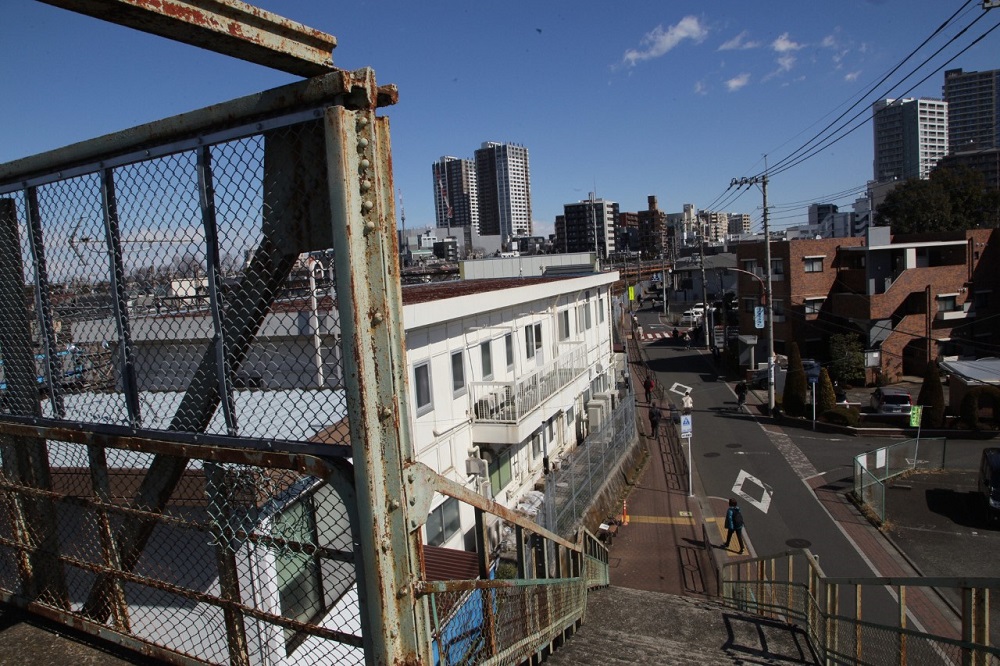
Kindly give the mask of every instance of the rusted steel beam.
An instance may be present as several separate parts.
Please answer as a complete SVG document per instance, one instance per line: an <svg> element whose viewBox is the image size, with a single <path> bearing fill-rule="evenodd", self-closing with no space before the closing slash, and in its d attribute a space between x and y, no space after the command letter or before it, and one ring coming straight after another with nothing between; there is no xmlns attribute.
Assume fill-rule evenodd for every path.
<svg viewBox="0 0 1000 666"><path fill-rule="evenodd" d="M336 37L237 0L39 0L45 3L114 23L304 77L320 75L333 69L332 53L337 44Z"/></svg>

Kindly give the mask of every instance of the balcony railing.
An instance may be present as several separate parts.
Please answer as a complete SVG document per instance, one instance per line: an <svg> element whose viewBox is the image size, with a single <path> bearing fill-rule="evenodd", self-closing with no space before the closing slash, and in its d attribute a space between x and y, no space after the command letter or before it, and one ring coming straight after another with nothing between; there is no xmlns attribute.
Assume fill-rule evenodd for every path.
<svg viewBox="0 0 1000 666"><path fill-rule="evenodd" d="M473 403L473 421L480 423L517 423L549 398L585 372L589 368L587 348L580 343L571 346L572 350L562 354L551 363L518 381L502 382L474 382L470 385Z"/></svg>

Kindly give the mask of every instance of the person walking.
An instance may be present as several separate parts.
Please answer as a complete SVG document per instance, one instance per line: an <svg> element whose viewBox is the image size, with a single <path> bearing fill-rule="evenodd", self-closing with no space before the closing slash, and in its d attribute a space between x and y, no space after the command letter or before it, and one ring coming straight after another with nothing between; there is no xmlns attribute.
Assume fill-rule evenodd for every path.
<svg viewBox="0 0 1000 666"><path fill-rule="evenodd" d="M655 439L658 435L659 426L661 418L661 413L656 402L649 407L648 415L651 431L650 437Z"/></svg>
<svg viewBox="0 0 1000 666"><path fill-rule="evenodd" d="M645 392L645 400L647 403L651 403L652 396L653 390L655 386L655 381L651 375L647 375L647 376L643 383L643 387Z"/></svg>
<svg viewBox="0 0 1000 666"><path fill-rule="evenodd" d="M685 344L686 349L690 349L691 348L692 340L691 336L689 332L685 332L683 335L683 339Z"/></svg>
<svg viewBox="0 0 1000 666"><path fill-rule="evenodd" d="M739 554L745 553L745 546L742 534L744 524L744 519L741 511L735 498L730 498L728 508L725 519L725 527L727 531L726 540L722 547L728 550L733 534L735 533L740 547Z"/></svg>
<svg viewBox="0 0 1000 666"><path fill-rule="evenodd" d="M741 410L745 404L748 391L748 389L745 381L740 381L735 388L735 392L737 397L738 403L738 410Z"/></svg>
<svg viewBox="0 0 1000 666"><path fill-rule="evenodd" d="M690 414L693 409L693 400L690 395L690 391L686 391L682 399L682 409L684 414Z"/></svg>

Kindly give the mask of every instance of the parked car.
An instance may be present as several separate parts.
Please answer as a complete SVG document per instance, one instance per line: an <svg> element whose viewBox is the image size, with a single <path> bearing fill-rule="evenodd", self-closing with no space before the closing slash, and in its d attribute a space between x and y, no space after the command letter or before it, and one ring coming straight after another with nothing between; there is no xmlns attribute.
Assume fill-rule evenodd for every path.
<svg viewBox="0 0 1000 666"><path fill-rule="evenodd" d="M748 383L751 388L765 390L768 386L768 372L767 368L762 368L755 371ZM775 390L779 393L783 391L787 373L786 369L779 366L774 366L775 380Z"/></svg>
<svg viewBox="0 0 1000 666"><path fill-rule="evenodd" d="M680 325L685 326L696 326L701 322L703 313L692 310L687 310L682 313Z"/></svg>
<svg viewBox="0 0 1000 666"><path fill-rule="evenodd" d="M983 450L981 461L978 486L978 490L984 505L985 514L988 522L1000 519L1000 448L988 448Z"/></svg>
<svg viewBox="0 0 1000 666"><path fill-rule="evenodd" d="M871 395L870 400L870 406L873 411L878 413L893 414L909 414L911 410L912 402L909 392L905 390L884 387L880 387L875 389Z"/></svg>

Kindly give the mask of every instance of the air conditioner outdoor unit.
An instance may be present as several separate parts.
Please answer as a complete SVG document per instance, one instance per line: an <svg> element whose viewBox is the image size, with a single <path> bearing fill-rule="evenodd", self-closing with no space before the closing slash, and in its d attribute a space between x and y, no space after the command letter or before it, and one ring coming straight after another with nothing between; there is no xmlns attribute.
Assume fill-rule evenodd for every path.
<svg viewBox="0 0 1000 666"><path fill-rule="evenodd" d="M466 459L466 473L469 475L474 475L484 477L488 475L488 466L487 461L477 457L471 457Z"/></svg>
<svg viewBox="0 0 1000 666"><path fill-rule="evenodd" d="M589 425L591 432L595 432L600 429L604 422L607 413L604 402L592 400L586 404Z"/></svg>

